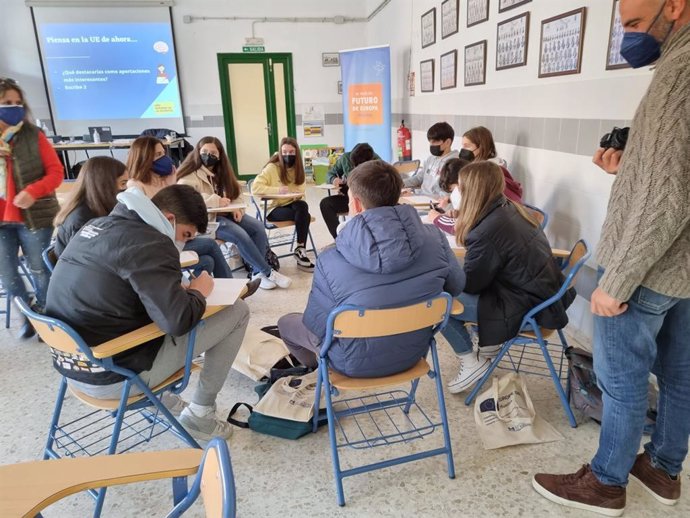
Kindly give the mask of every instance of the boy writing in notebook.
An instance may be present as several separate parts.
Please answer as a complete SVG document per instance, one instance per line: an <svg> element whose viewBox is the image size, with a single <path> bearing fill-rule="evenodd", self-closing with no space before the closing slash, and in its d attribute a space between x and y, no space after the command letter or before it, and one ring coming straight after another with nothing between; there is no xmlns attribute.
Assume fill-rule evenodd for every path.
<svg viewBox="0 0 690 518"><path fill-rule="evenodd" d="M56 266L48 291L46 314L64 321L75 329L91 348L153 322L167 334L117 355L114 363L137 373L151 387L158 385L184 366L189 333L201 319L206 307L206 299L213 291L213 279L205 272L190 281L186 288L181 284L180 252L186 241L205 231L208 219L207 210L201 195L190 186L174 185L160 190L151 200L138 189L131 189L117 196L119 203L108 216L91 220L69 242ZM249 318L248 305L238 299L234 304L207 318L196 334L195 353L205 352L205 362L190 405L173 395L163 402L195 439L205 441L215 436L230 437L230 424L215 417L216 399L242 342ZM122 376L70 358L59 356L54 359L55 368L67 378L69 385L99 400L120 398L123 381ZM130 396L141 392L133 386Z"/></svg>
<svg viewBox="0 0 690 518"><path fill-rule="evenodd" d="M319 254L312 287L305 312L285 315L278 322L280 334L290 351L305 365L316 368L319 349L326 333L326 323L329 312L340 305L351 304L369 307L388 307L408 305L445 291L454 296L461 292L465 283L464 273L442 232L433 226L423 224L415 208L409 205L397 205L403 184L399 174L390 164L375 160L364 163L353 170L348 179L351 220L339 233L333 246ZM376 377L394 374L411 368L427 353L430 330L423 330L396 336L368 339L340 339L329 351L332 367L339 372L352 377Z"/></svg>

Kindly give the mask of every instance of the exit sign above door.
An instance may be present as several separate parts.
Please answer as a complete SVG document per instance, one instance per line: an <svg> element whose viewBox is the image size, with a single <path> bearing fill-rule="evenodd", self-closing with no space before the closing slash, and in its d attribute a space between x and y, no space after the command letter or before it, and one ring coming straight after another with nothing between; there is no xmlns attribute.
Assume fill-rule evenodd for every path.
<svg viewBox="0 0 690 518"><path fill-rule="evenodd" d="M265 48L264 46L254 45L249 45L247 46L243 46L242 49L243 53L261 53L265 52Z"/></svg>

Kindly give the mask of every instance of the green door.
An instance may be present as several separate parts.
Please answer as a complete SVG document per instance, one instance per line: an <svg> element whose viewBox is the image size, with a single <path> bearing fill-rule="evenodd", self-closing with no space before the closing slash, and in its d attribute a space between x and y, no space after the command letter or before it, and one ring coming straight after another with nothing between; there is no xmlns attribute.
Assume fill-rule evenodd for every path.
<svg viewBox="0 0 690 518"><path fill-rule="evenodd" d="M293 78L292 57L290 53L272 53L250 54L227 53L218 55L218 60L227 148L228 154L235 171L239 176L247 178L258 174L273 153L277 151L280 139L286 136L296 137L296 129Z"/></svg>

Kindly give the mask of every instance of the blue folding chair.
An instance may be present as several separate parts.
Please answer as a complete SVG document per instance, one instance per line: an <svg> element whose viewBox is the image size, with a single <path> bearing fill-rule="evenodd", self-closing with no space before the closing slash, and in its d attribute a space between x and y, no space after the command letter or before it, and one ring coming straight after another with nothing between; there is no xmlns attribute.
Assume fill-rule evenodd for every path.
<svg viewBox="0 0 690 518"><path fill-rule="evenodd" d="M21 299L15 297L15 302L34 327L41 338L51 349L57 361L69 363L76 369L100 369L124 376L122 392L119 398L110 400L94 398L70 386L64 376L61 380L43 458L76 457L82 455L112 454L125 452L167 431L174 433L189 446L196 448L201 447L162 403L160 399L165 392L179 393L186 389L191 373L200 369L193 361L196 328L190 331L185 366L157 386L150 389L139 376L131 370L120 367L114 361L117 355L163 335L163 331L153 323L93 348L89 347L74 329L58 319L36 313ZM59 422L67 388L79 401L96 410L64 423ZM106 488L89 491L96 500L95 518L100 517ZM204 318L218 311L221 307L208 308ZM130 391L134 386L141 391L140 395L130 396Z"/></svg>
<svg viewBox="0 0 690 518"><path fill-rule="evenodd" d="M549 221L549 217L547 213L541 209L531 205L527 204L523 204L523 207L528 210L528 211L537 221L541 230L545 229Z"/></svg>
<svg viewBox="0 0 690 518"><path fill-rule="evenodd" d="M167 517L176 518L182 515L201 494L208 518L234 518L236 514L235 485L227 442L219 438L213 438L204 452L198 449L183 449L125 454L109 456L56 459L28 462L0 467L0 516L7 517L15 516L40 517L40 511L63 498L82 491L133 483L172 478L174 507ZM191 490L187 489L187 477L196 475Z"/></svg>
<svg viewBox="0 0 690 518"><path fill-rule="evenodd" d="M589 246L585 240L579 240L573 247L569 256L562 267L565 279L558 292L550 298L532 309L523 317L519 335L504 343L497 356L491 363L490 367L465 400L465 405L470 405L479 392L486 381L490 379L492 374L502 360L506 357L507 361L505 368L519 372L551 377L571 427L576 427L577 423L569 403L569 396L563 386L561 381L565 364L565 354L568 344L562 329L553 330L540 327L536 321L536 317L541 311L559 301L565 294L567 290L575 284L576 277L582 267L590 256ZM559 371L556 370L548 346L557 347L559 359ZM538 344L541 350L541 355L529 351L529 346ZM559 334L560 344L547 341L555 333ZM546 364L547 372L540 372L542 362ZM519 352L511 352L511 349L519 348Z"/></svg>
<svg viewBox="0 0 690 518"><path fill-rule="evenodd" d="M320 351L319 364L319 376L316 389L313 430L317 430L322 386L325 397L330 445L335 476L338 506L345 505L342 478L438 455L446 455L448 474L452 480L455 476L455 471L435 336L447 323L453 302L450 294L443 293L419 303L399 308L375 309L347 305L336 308L328 316L327 333ZM392 336L423 329L431 329L429 348L432 360L432 366L423 358L411 369L394 375L377 378L351 378L330 370L329 352L335 340L343 338L367 338ZM346 446L356 449L363 449L408 442L428 436L440 427L443 432L443 447L342 470L340 463L339 449ZM432 421L417 403L415 398L419 380L424 374L435 381L441 422ZM333 401L340 391L365 391L402 385L410 382L411 386L409 392L402 389L374 393ZM354 431L349 434L343 423L346 417L351 419ZM344 440L339 443L336 437L336 427ZM390 348L395 346L395 339L391 338ZM454 307L454 313L463 311Z"/></svg>
<svg viewBox="0 0 690 518"><path fill-rule="evenodd" d="M280 237L272 239L269 232L283 228L294 227L295 221L277 221L273 222L268 220L268 203L270 200L257 195L262 203L262 207L259 206L259 203L251 192L253 180L247 181L247 188L249 192L249 196L256 212L256 218L263 223L264 227L269 234L270 245L272 249L283 246L290 246L288 254L278 255L278 258L291 257L296 239L296 228L293 232L289 239ZM307 235L311 245L311 249L306 250L313 252L315 257L318 257L318 252L315 246L310 228ZM315 219L312 215L311 222L315 222Z"/></svg>

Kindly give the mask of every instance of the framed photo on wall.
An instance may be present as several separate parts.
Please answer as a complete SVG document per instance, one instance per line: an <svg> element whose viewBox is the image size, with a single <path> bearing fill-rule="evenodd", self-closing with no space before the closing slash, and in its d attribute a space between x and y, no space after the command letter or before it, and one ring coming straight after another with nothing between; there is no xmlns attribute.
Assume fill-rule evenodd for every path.
<svg viewBox="0 0 690 518"><path fill-rule="evenodd" d="M606 66L606 70L612 70L616 69L629 68L630 66L625 59L621 56L620 52L624 31L621 21L619 8L620 0L614 0L612 14Z"/></svg>
<svg viewBox="0 0 690 518"><path fill-rule="evenodd" d="M467 27L470 27L488 20L489 18L489 0L467 0Z"/></svg>
<svg viewBox="0 0 690 518"><path fill-rule="evenodd" d="M339 52L331 52L329 53L322 53L322 67L336 67L340 66L339 57Z"/></svg>
<svg viewBox="0 0 690 518"><path fill-rule="evenodd" d="M542 21L541 29L539 74L540 78L580 73L581 69L583 43L586 13L586 8L584 7Z"/></svg>
<svg viewBox="0 0 690 518"><path fill-rule="evenodd" d="M434 60L432 59L420 61L420 92L434 92Z"/></svg>
<svg viewBox="0 0 690 518"><path fill-rule="evenodd" d="M440 89L442 90L454 88L457 86L457 50L453 50L440 56L440 72L441 70Z"/></svg>
<svg viewBox="0 0 690 518"><path fill-rule="evenodd" d="M446 0L441 4L442 26L442 40L458 32L459 28L459 0Z"/></svg>
<svg viewBox="0 0 690 518"><path fill-rule="evenodd" d="M481 85L486 83L487 39L465 47L464 82L465 86Z"/></svg>
<svg viewBox="0 0 690 518"><path fill-rule="evenodd" d="M527 3L531 2L533 0L499 0L499 13L518 7Z"/></svg>
<svg viewBox="0 0 690 518"><path fill-rule="evenodd" d="M421 18L421 47L424 48L434 44L436 41L436 8L433 8L423 14Z"/></svg>
<svg viewBox="0 0 690 518"><path fill-rule="evenodd" d="M496 56L496 70L501 70L523 66L527 64L529 34L530 12L526 12L497 24Z"/></svg>

